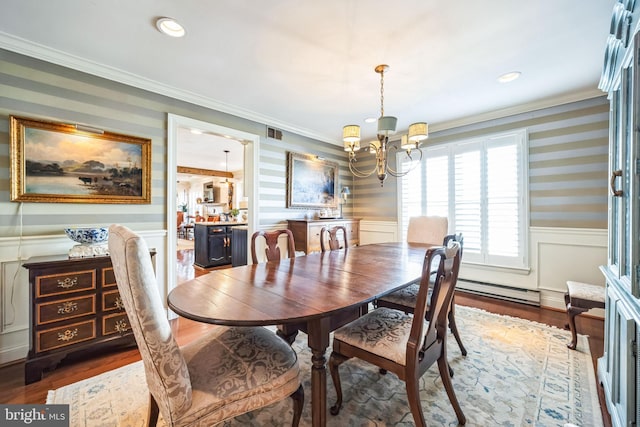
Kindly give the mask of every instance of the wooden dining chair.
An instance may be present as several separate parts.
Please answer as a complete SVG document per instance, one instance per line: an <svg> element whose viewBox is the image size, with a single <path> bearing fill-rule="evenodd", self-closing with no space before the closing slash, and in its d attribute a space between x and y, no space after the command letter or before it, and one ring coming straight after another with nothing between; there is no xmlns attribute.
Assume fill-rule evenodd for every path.
<svg viewBox="0 0 640 427"><path fill-rule="evenodd" d="M280 230L268 231L258 231L253 234L251 240L251 251L253 264L258 264L256 241L258 237L262 236L265 240L265 255L267 261L277 261L281 259L281 253L279 245L279 239L282 235L286 236L287 242L287 251L288 255L287 258L295 258L295 244L293 234L289 229L278 229Z"/></svg>
<svg viewBox="0 0 640 427"><path fill-rule="evenodd" d="M321 251L324 252L328 250L335 250L344 249L348 248L348 243L347 232L346 227L340 225L332 227L326 226L322 227L320 233L320 237ZM343 240L341 243L338 237L338 233L342 230Z"/></svg>
<svg viewBox="0 0 640 427"><path fill-rule="evenodd" d="M415 309L419 287L419 283L414 283L410 285L376 300L376 307L387 307L403 311L406 313L413 313ZM462 342L459 331L456 324L455 317L455 293L452 298L448 313L449 327L454 336L463 356L467 356L467 351ZM457 241L460 245L460 258L462 258L463 250L463 245L464 239L461 233L444 236L443 246L447 246L450 241ZM427 317L430 309L431 289L430 289L427 304ZM431 270L433 274L431 280L432 286L435 278L435 270Z"/></svg>
<svg viewBox="0 0 640 427"><path fill-rule="evenodd" d="M440 376L446 392L460 424L465 424L466 420L455 394L448 370L448 364L446 355L447 317L460 265L459 242L451 242L449 247L435 247L427 250L423 264L422 274L414 315L397 310L383 307L374 310L335 331L333 339L333 350L329 362L329 368L336 390L337 400L330 413L337 415L341 407L343 398L339 373L339 366L351 358L355 357L375 365L382 369L395 373L405 383L410 409L416 426L427 426L420 402L419 380L431 365L437 362ZM433 260L439 260L431 301L431 309L427 316L427 304Z"/></svg>
<svg viewBox="0 0 640 427"><path fill-rule="evenodd" d="M186 238L185 230L184 225L184 212L178 210L177 215L177 237L180 238Z"/></svg>
<svg viewBox="0 0 640 427"><path fill-rule="evenodd" d="M189 344L179 347L175 340L158 289L148 248L143 239L123 225L110 225L108 244L117 286L142 358L150 397L148 426L155 426L160 414L168 426L207 426L216 424L289 397L293 399L293 427L299 424L304 398L296 352L265 327L216 327Z"/></svg>

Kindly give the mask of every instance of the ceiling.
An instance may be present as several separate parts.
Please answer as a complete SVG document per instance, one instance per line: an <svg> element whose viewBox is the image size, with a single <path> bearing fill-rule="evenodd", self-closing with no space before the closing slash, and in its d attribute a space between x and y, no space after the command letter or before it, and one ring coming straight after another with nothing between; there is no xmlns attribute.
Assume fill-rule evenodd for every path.
<svg viewBox="0 0 640 427"><path fill-rule="evenodd" d="M398 129L404 132L413 121L429 121L432 131L508 113L596 96L614 0L542 0L530 1L496 0L475 1L399 0L393 3L379 0L276 0L268 2L256 0L135 0L55 0L2 0L0 19L0 47L220 110L325 141L340 144L342 125L361 124L363 139L375 137L375 124L366 124L363 119L380 116L380 79L373 67L383 63L391 65L384 82L384 113L398 117ZM155 20L163 16L175 17L187 30L184 38L171 38L156 31ZM497 77L509 71L521 71L521 78L507 84L497 83Z"/></svg>

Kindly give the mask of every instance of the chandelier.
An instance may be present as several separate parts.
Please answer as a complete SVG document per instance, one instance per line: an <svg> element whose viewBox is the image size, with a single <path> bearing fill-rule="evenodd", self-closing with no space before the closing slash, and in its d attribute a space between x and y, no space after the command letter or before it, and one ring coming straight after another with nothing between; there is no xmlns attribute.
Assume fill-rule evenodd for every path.
<svg viewBox="0 0 640 427"><path fill-rule="evenodd" d="M360 150L360 125L348 125L343 127L343 133L344 151L349 152L349 169L354 176L361 178L368 177L375 172L382 187L388 174L397 177L405 175L415 168L422 158L422 152L419 147L422 140L428 138L428 123L422 122L411 124L406 135L402 135L400 141L400 148L389 143L389 136L395 134L396 130L397 118L392 116L384 116L384 73L390 69L388 65L383 64L375 67L375 72L380 74L380 116L377 120L377 141L369 142L369 151L375 155L376 163L373 169L367 172L361 171L357 166L356 152ZM408 169L403 172L399 172L388 165L388 156L391 150L405 150L410 162Z"/></svg>

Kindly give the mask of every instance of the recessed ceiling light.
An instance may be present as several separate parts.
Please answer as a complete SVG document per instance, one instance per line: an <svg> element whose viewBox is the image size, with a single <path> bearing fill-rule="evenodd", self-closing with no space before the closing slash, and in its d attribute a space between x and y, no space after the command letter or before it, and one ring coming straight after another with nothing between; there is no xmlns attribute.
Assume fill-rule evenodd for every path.
<svg viewBox="0 0 640 427"><path fill-rule="evenodd" d="M173 18L164 17L157 19L156 24L157 29L164 34L173 37L183 37L185 34L185 29L176 21Z"/></svg>
<svg viewBox="0 0 640 427"><path fill-rule="evenodd" d="M512 71L514 72L509 72L502 75L496 80L501 83L507 83L515 80L520 77L521 73L522 72L516 71Z"/></svg>
<svg viewBox="0 0 640 427"><path fill-rule="evenodd" d="M191 133L196 135L200 135L204 133L202 132L204 131L197 129L194 128L190 130Z"/></svg>
<svg viewBox="0 0 640 427"><path fill-rule="evenodd" d="M365 123L373 123L377 121L377 118L369 117L371 118L367 118L363 121L365 121Z"/></svg>

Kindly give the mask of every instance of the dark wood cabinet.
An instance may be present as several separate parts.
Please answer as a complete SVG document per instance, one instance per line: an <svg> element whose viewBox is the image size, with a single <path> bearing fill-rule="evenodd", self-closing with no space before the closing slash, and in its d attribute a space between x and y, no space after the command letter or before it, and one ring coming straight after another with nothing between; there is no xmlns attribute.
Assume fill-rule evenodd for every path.
<svg viewBox="0 0 640 427"><path fill-rule="evenodd" d="M204 268L213 267L223 265L232 264L232 254L233 250L232 237L232 230L236 227L245 224L231 225L226 224L196 223L194 235L195 265Z"/></svg>
<svg viewBox="0 0 640 427"><path fill-rule="evenodd" d="M129 321L121 301L117 287L110 257L77 258L69 259L65 255L55 257L40 257L31 259L22 266L29 270L30 300L30 347L25 365L25 383L29 384L41 380L43 371L53 368L68 355L75 353L86 353L108 347L135 345L135 341L130 329Z"/></svg>
<svg viewBox="0 0 640 427"><path fill-rule="evenodd" d="M245 226L238 226L232 228L231 233L231 252L232 266L235 267L236 266L247 265L248 253L248 228Z"/></svg>
<svg viewBox="0 0 640 427"><path fill-rule="evenodd" d="M311 252L316 252L321 250L320 241L320 230L325 226L331 227L339 225L344 226L347 231L347 236L348 242L351 247L359 245L359 229L360 219L352 219L343 218L339 219L327 219L307 220L303 219L297 220L287 220L289 229L293 232L295 243L295 249L298 251L303 251L307 254Z"/></svg>

